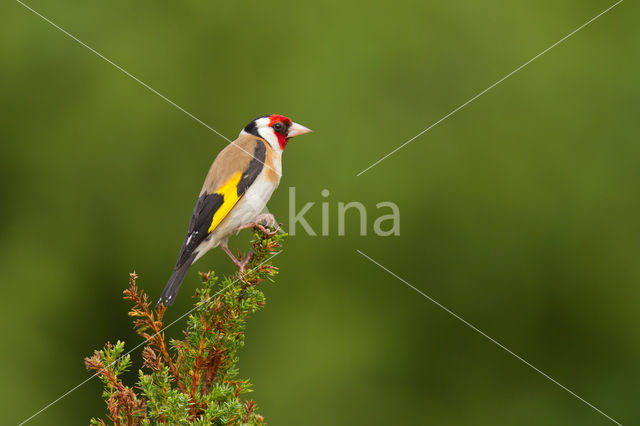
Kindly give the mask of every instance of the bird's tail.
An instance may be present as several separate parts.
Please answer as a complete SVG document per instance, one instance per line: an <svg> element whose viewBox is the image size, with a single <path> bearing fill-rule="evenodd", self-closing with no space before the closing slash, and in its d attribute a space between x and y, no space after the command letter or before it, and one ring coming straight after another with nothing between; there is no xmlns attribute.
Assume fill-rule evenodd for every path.
<svg viewBox="0 0 640 426"><path fill-rule="evenodd" d="M193 262L194 256L192 256L185 261L181 266L177 266L164 288L164 289L156 305L163 303L167 306L172 305L174 301L186 274L189 268Z"/></svg>

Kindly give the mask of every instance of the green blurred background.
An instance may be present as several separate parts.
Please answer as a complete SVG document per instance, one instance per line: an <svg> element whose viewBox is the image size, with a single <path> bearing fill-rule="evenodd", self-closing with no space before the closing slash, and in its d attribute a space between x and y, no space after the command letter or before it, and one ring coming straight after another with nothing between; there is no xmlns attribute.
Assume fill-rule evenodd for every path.
<svg viewBox="0 0 640 426"><path fill-rule="evenodd" d="M612 4L603 0L559 1L347 2L188 2L144 1L50 2L31 0L28 4L231 139L255 116L280 112L316 131L291 142L284 156L284 177L268 208L282 221L288 222L288 187L296 186L298 204L317 202L306 218L319 231L322 200L330 203L331 237L309 236L300 230L274 262L282 269L276 285L266 285L267 307L250 320L246 346L241 355L241 374L253 381L259 409L271 425L433 424L442 425L612 424L608 420L355 252L363 251L625 425L640 423L637 406L640 380L640 174L639 113L640 37L638 4L627 1L361 177L357 173ZM121 294L131 270L139 272L141 286L156 298L170 273L205 172L226 142L87 50L14 1L0 5L1 105L0 199L1 365L0 408L4 424L17 424L88 377L82 359L108 340L137 344ZM90 417L105 415L100 383L94 379L31 421L33 425L85 424ZM224 252L214 251L191 269L180 297L167 316L175 319L188 309L198 270L234 271ZM378 202L390 200L401 208L401 236L383 238L370 234ZM370 236L359 236L356 214L349 215L346 237L337 237L337 202L358 200L368 206ZM247 234L231 241L232 248L246 247ZM168 334L180 336L179 325Z"/></svg>

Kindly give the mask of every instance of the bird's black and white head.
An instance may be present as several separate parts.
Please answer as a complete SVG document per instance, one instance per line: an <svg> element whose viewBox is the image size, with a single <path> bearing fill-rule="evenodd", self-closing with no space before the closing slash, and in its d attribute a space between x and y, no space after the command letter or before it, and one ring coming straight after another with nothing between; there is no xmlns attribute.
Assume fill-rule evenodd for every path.
<svg viewBox="0 0 640 426"><path fill-rule="evenodd" d="M283 151L290 139L299 135L311 132L308 128L292 121L288 118L282 115L273 114L259 117L254 120L245 127L240 134L249 134L263 138L278 152Z"/></svg>

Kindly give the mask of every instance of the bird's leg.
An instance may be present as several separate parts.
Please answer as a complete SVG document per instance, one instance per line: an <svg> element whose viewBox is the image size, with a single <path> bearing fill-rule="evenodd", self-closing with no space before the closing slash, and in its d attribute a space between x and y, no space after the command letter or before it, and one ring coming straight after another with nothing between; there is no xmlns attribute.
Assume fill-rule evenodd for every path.
<svg viewBox="0 0 640 426"><path fill-rule="evenodd" d="M241 280L243 278L242 277L250 260L251 260L253 256L253 252L252 251L248 251L241 262L240 261L239 272L239 276Z"/></svg>
<svg viewBox="0 0 640 426"><path fill-rule="evenodd" d="M220 245L223 250L231 259L238 268L240 274L243 274L245 270L248 263L253 256L252 252L247 253L242 260L235 257L228 247L226 241L220 244Z"/></svg>
<svg viewBox="0 0 640 426"><path fill-rule="evenodd" d="M240 227L235 231L237 232L244 229L250 228L254 228L259 230L267 237L271 237L277 233L280 228L280 224L277 223L273 214L269 213L265 213L257 216L254 221ZM273 231L269 231L268 227L275 227Z"/></svg>
<svg viewBox="0 0 640 426"><path fill-rule="evenodd" d="M229 249L226 243L226 241L224 244L220 244L220 245L223 250L231 259L237 267L240 267L241 262L237 259Z"/></svg>

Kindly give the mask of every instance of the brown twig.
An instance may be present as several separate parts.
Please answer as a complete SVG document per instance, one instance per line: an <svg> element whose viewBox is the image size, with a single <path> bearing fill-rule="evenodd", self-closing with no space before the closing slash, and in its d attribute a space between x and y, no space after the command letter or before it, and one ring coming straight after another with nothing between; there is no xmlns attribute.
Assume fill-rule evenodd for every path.
<svg viewBox="0 0 640 426"><path fill-rule="evenodd" d="M186 389L174 362L168 351L164 336L162 319L166 310L165 306L161 304L154 310L150 308L150 303L147 296L143 291L138 289L136 282L138 275L134 272L129 275L129 288L124 291L124 298L133 302L135 306L129 311L128 315L138 319L134 322L134 326L137 332L154 346L161 355L164 361L169 367L174 378L178 386L183 393L187 393ZM147 328L154 332L151 334L146 332Z"/></svg>
<svg viewBox="0 0 640 426"><path fill-rule="evenodd" d="M109 413L109 417L116 425L119 424L119 419L123 414L127 420L127 425L134 425L135 420L134 417L138 417L142 419L146 418L146 406L145 402L139 399L134 391L123 384L117 377L109 365L105 365L102 355L99 351L95 351L93 356L85 358L85 364L88 370L95 370L97 374L106 379L110 387L116 390L111 395L107 401L107 406ZM112 345L108 342L106 348L111 349Z"/></svg>

